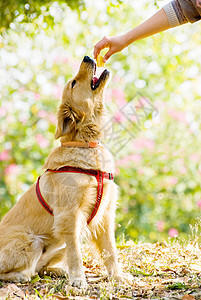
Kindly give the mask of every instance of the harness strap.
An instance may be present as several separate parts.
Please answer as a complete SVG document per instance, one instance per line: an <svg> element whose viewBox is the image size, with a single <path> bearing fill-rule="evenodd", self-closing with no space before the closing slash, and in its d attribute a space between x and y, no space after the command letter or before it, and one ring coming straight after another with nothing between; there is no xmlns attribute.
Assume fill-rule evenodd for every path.
<svg viewBox="0 0 201 300"><path fill-rule="evenodd" d="M68 166L64 166L56 170L47 169L46 172L48 171L54 173L68 172L69 173L80 173L93 176L96 177L97 182L98 184L97 189L97 193L96 202L93 210L90 216L87 221L88 225L95 216L97 212L101 202L103 193L103 179L113 180L114 178L113 174L111 173L103 172L99 170L89 169L84 169L77 167ZM52 215L54 215L53 211L46 202L41 194L39 184L40 176L39 176L37 181L36 188L36 193L39 201L46 210Z"/></svg>
<svg viewBox="0 0 201 300"><path fill-rule="evenodd" d="M99 171L98 170L98 175L96 177L98 183L97 190L97 196L95 205L91 215L88 219L87 222L87 226L95 216L97 212L101 202L103 191L103 180L104 176L103 172Z"/></svg>
<svg viewBox="0 0 201 300"><path fill-rule="evenodd" d="M37 181L36 188L36 193L39 201L45 209L47 211L52 215L54 215L53 212L53 211L46 202L43 197L40 191L39 182L41 176L39 176Z"/></svg>

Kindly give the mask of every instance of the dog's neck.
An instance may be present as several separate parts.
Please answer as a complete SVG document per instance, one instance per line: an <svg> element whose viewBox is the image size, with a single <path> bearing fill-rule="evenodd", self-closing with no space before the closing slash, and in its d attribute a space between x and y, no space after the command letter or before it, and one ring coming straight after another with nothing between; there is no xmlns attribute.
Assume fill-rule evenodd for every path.
<svg viewBox="0 0 201 300"><path fill-rule="evenodd" d="M86 148L97 148L99 145L99 141L87 142L70 141L64 141L66 142L61 142L61 146L66 147L71 147Z"/></svg>

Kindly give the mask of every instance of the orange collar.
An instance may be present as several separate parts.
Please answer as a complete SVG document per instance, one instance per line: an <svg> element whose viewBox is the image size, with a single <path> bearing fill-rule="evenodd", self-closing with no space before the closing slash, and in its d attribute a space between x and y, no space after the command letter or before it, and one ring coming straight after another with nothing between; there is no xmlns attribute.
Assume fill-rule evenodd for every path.
<svg viewBox="0 0 201 300"><path fill-rule="evenodd" d="M84 142L80 142L70 141L68 142L62 142L61 145L65 147L73 147L88 148L97 148L99 146L99 142L98 141L94 142L88 142L90 143Z"/></svg>

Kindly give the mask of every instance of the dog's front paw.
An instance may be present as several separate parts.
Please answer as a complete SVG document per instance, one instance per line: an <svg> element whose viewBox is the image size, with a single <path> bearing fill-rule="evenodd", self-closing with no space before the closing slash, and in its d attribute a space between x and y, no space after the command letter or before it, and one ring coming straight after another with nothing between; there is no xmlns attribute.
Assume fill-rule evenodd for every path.
<svg viewBox="0 0 201 300"><path fill-rule="evenodd" d="M134 279L134 278L130 273L126 273L120 272L122 273L112 274L111 278L115 279L114 280L119 282L132 284L132 283Z"/></svg>
<svg viewBox="0 0 201 300"><path fill-rule="evenodd" d="M82 288L83 288L83 289L87 287L87 284L85 279L81 278L72 278L74 279L70 279L70 285L74 286L72 287Z"/></svg>
<svg viewBox="0 0 201 300"><path fill-rule="evenodd" d="M5 276L5 280L7 281L20 282L20 283L29 282L31 279L31 277L27 275L20 272L14 272L12 273L8 274L10 273L3 275ZM1 275L0 277L1 279Z"/></svg>
<svg viewBox="0 0 201 300"><path fill-rule="evenodd" d="M134 279L133 275L132 275L129 273L122 273L122 279L125 283L126 282L130 284L133 283Z"/></svg>
<svg viewBox="0 0 201 300"><path fill-rule="evenodd" d="M40 277L45 276L60 277L67 277L67 273L62 269L60 268L56 268L46 267L42 269L38 272L38 273Z"/></svg>
<svg viewBox="0 0 201 300"><path fill-rule="evenodd" d="M20 274L17 280L17 282L21 282L22 283L31 281L31 277L24 274Z"/></svg>

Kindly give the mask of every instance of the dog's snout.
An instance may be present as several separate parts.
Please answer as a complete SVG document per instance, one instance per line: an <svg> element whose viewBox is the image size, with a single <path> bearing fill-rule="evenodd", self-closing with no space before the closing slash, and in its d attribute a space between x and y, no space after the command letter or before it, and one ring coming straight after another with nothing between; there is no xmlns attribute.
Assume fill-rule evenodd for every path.
<svg viewBox="0 0 201 300"><path fill-rule="evenodd" d="M86 62L93 62L93 60L88 56L84 56L84 57L83 61Z"/></svg>

